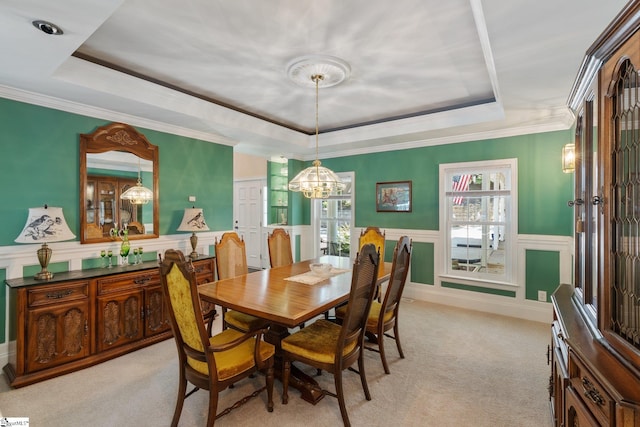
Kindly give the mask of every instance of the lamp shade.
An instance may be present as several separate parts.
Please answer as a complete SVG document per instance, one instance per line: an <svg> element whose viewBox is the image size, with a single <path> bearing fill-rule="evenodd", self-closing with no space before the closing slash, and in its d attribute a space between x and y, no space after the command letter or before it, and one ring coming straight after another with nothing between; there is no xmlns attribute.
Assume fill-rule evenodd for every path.
<svg viewBox="0 0 640 427"><path fill-rule="evenodd" d="M61 207L45 207L29 208L27 221L23 229L19 235L14 241L18 243L42 243L63 241L75 239L76 236L72 233L67 224Z"/></svg>
<svg viewBox="0 0 640 427"><path fill-rule="evenodd" d="M201 231L208 231L209 229L206 223L204 218L203 209L199 208L186 208L181 223L177 229L177 231L190 231L194 232Z"/></svg>

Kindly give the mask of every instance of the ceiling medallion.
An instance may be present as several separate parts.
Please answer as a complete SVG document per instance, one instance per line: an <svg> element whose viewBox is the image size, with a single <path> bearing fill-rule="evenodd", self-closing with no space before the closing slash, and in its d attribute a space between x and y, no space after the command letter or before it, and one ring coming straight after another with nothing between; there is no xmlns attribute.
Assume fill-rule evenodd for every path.
<svg viewBox="0 0 640 427"><path fill-rule="evenodd" d="M317 83L313 80L313 76L318 75L323 76L322 80L318 82L320 89L337 85L348 79L350 75L350 66L344 61L335 57L324 55L306 55L294 59L288 63L286 68L287 76L295 83L301 86L315 88Z"/></svg>

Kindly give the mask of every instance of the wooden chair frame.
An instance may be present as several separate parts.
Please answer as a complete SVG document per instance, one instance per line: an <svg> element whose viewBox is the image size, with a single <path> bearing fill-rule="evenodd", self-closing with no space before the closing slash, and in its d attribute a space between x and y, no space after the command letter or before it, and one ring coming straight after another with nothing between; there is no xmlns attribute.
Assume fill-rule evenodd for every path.
<svg viewBox="0 0 640 427"><path fill-rule="evenodd" d="M276 267L293 264L293 258L290 234L282 228L275 228L272 233L268 234L267 239L269 252L270 264L271 268Z"/></svg>
<svg viewBox="0 0 640 427"><path fill-rule="evenodd" d="M369 312L375 291L378 272L379 255L373 244L366 244L360 251L354 264L348 310L341 326L327 320L321 319L284 339L282 344L283 370L283 404L288 404L288 387L292 361L298 361L333 374L336 393L322 389L323 394L338 398L342 418L345 426L350 426L344 395L342 380L342 371L348 368L359 374L366 399L371 400L365 373L363 351L367 316ZM295 340L296 334L310 334L329 325L340 328L332 364L323 362L295 353L286 350L286 340ZM350 368L357 360L358 370Z"/></svg>
<svg viewBox="0 0 640 427"><path fill-rule="evenodd" d="M246 248L244 240L236 232L227 232L222 235L220 241L216 238L215 243L216 267L219 281L220 280L245 274L248 274L248 268L246 254ZM230 327L243 332L255 329L262 329L268 325L267 321L256 317L230 310L225 307L221 307L222 319L222 328L226 329ZM243 330L236 325L241 323L254 325ZM228 318L232 318L231 323ZM233 319L239 319L234 322Z"/></svg>
<svg viewBox="0 0 640 427"><path fill-rule="evenodd" d="M182 252L177 250L167 250L160 264L160 270L163 292L167 301L172 329L178 352L180 374L178 390L178 397L171 426L177 427L185 399L199 389L209 390L209 402L207 426L212 427L216 419L226 414L267 389L267 411L273 412L274 350L273 345L263 342L262 337L266 330L261 330L243 334L235 331L224 332L211 338L205 327L194 269L190 260L186 261ZM195 348L186 343L173 308L169 281L168 276L174 268L178 268L183 277L188 280L191 300L187 307L194 316L194 321L200 338L189 342L198 342L202 349ZM242 370L224 379L218 378L215 354L221 352L237 349L240 345L244 347L247 340L253 340L253 366ZM258 371L264 371L266 375L266 385L217 414L219 393L239 381L252 375ZM208 374L204 374L192 366L193 361L206 363ZM192 384L196 387L187 394L187 382ZM225 334L221 344L212 344L217 338L221 338ZM271 353L268 358L264 358L267 353Z"/></svg>

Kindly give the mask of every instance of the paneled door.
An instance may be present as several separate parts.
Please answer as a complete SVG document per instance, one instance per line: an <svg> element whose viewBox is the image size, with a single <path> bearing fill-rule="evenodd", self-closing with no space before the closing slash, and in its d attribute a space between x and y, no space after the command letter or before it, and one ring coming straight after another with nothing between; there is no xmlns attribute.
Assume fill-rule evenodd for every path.
<svg viewBox="0 0 640 427"><path fill-rule="evenodd" d="M262 269L262 221L264 209L263 202L263 196L266 190L266 180L234 181L234 226L235 230L245 241L247 257L247 264L249 268Z"/></svg>

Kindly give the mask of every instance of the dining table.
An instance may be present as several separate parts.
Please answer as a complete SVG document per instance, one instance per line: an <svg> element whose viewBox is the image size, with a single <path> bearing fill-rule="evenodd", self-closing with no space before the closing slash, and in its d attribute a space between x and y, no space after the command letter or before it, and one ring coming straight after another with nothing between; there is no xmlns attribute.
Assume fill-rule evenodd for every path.
<svg viewBox="0 0 640 427"><path fill-rule="evenodd" d="M289 265L251 272L247 274L203 284L198 287L200 298L204 301L265 319L269 321L269 327L264 339L276 346L276 375L281 378L282 365L280 341L290 334L289 330L298 327L337 306L348 301L351 284L351 274L353 265L349 257L325 255L316 258L298 262ZM301 391L303 399L314 404L325 396L316 381L292 365L290 379L290 385ZM314 273L309 269L311 263L329 263L332 267L330 273L321 275ZM389 279L392 263L385 262L378 275L377 286Z"/></svg>

